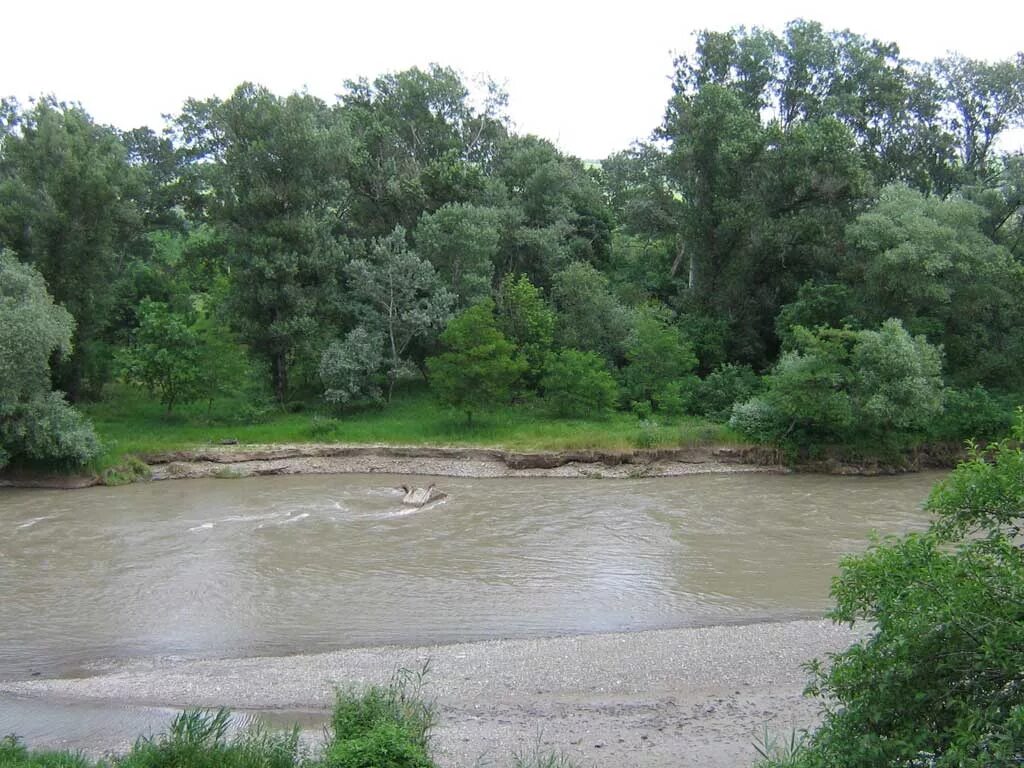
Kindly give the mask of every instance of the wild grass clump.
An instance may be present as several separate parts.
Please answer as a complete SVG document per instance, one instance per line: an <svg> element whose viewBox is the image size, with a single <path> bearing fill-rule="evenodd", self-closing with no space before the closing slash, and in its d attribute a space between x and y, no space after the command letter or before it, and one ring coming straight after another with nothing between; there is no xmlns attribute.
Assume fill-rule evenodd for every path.
<svg viewBox="0 0 1024 768"><path fill-rule="evenodd" d="M431 730L436 722L436 709L433 703L424 698L423 689L429 663L418 670L399 669L386 686L371 686L360 691L344 689L338 691L330 725L330 738L332 746L343 742L364 739L374 731L380 729L390 731L386 736L391 737L390 730L397 729L410 743L427 750Z"/></svg>
<svg viewBox="0 0 1024 768"><path fill-rule="evenodd" d="M64 752L36 751L30 752L15 736L7 736L0 739L0 768L91 768L101 768L81 755Z"/></svg>
<svg viewBox="0 0 1024 768"><path fill-rule="evenodd" d="M214 711L200 710L186 710L174 719L167 733L152 739L139 739L128 755L116 762L117 768L293 768L304 762L299 747L298 728L283 732L270 732L257 725L232 734L231 714L226 708Z"/></svg>
<svg viewBox="0 0 1024 768"><path fill-rule="evenodd" d="M146 463L134 456L129 455L124 458L122 463L105 469L101 476L103 484L109 486L118 486L151 479L152 475L152 470Z"/></svg>

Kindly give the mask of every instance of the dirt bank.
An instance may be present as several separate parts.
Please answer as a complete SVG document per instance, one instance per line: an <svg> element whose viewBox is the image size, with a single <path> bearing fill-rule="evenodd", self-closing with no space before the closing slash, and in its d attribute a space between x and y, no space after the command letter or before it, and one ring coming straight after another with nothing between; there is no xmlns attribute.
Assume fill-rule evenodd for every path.
<svg viewBox="0 0 1024 768"><path fill-rule="evenodd" d="M503 449L339 444L285 444L277 445L222 445L142 455L138 458L151 467L153 480L184 479L212 477L237 478L266 475L377 473L479 478L520 476L525 477L624 478L639 477L676 476L698 473L751 471L786 471L769 463L771 455L760 448L711 446L690 448L613 451L595 450L520 452ZM100 476L20 473L0 473L0 487L76 489L104 483Z"/></svg>
<svg viewBox="0 0 1024 768"><path fill-rule="evenodd" d="M856 635L848 629L820 621L784 622L525 640L493 641L433 647L352 649L326 654L271 658L194 661L157 660L116 665L85 679L34 680L0 683L0 694L67 701L109 702L111 707L195 705L314 712L329 709L336 685L384 682L397 667L419 668L429 659L428 693L439 705L441 723L436 733L435 753L443 766L506 765L512 752L538 745L571 755L583 765L659 768L694 766L717 768L751 765L756 757L752 745L765 726L782 735L817 722L817 705L801 696L806 679L801 663L846 647ZM124 746L104 743L97 734L94 750Z"/></svg>

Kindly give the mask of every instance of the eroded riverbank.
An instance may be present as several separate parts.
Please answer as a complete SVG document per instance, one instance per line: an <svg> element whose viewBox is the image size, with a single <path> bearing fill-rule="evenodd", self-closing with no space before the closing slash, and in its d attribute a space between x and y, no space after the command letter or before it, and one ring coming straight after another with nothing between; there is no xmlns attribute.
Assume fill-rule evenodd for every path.
<svg viewBox="0 0 1024 768"><path fill-rule="evenodd" d="M528 749L535 743L571 755L585 765L626 765L646 768L698 766L717 768L750 765L756 757L752 745L765 726L781 735L816 722L818 706L801 695L807 677L800 664L846 647L856 636L853 631L821 621L797 621L536 639L501 640L414 648L380 647L287 657L188 661L161 659L118 664L95 676L81 679L32 680L0 683L0 713L13 695L31 697L35 720L49 712L55 734L59 719L74 717L74 703L86 703L93 718L98 707L110 706L112 720L118 710L156 706L152 716L165 723L169 708L195 705L306 712L309 719L329 709L336 685L382 683L398 668L419 669L429 660L427 695L436 699L442 720L436 734L436 754L444 766L504 765L513 751ZM88 732L74 744L39 737L37 745L82 747L93 752L124 748L136 734L113 731L104 736ZM50 709L39 703L56 702Z"/></svg>

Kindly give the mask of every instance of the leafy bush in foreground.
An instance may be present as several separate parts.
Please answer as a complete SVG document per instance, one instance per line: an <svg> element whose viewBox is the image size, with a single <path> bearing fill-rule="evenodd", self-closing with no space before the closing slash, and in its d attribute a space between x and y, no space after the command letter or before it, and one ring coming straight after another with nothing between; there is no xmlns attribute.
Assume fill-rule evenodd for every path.
<svg viewBox="0 0 1024 768"><path fill-rule="evenodd" d="M795 760L766 763L809 768L1008 768L1024 764L1024 550L1018 540L1024 520L1024 410L1019 410L1014 443L1004 440L986 456L977 451L933 491L927 506L938 515L927 532L876 542L866 554L846 557L831 590L837 602L830 618L841 623L865 622L874 628L868 636L833 658L829 667L813 661L811 691L824 701L824 721Z"/></svg>

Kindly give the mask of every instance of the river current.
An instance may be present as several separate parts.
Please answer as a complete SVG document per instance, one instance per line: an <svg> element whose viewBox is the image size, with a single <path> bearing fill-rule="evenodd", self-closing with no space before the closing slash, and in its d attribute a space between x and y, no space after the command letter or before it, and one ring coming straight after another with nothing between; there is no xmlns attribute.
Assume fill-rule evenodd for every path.
<svg viewBox="0 0 1024 768"><path fill-rule="evenodd" d="M362 645L413 644L642 629L818 616L829 608L828 586L842 554L865 549L870 532L899 533L924 527L923 501L939 474L860 478L745 473L628 480L509 479L431 479L378 475L304 476L162 482L68 492L0 489L0 678L75 674L113 660L160 657L228 657L317 651ZM449 497L419 510L403 507L399 484L436 482Z"/></svg>

